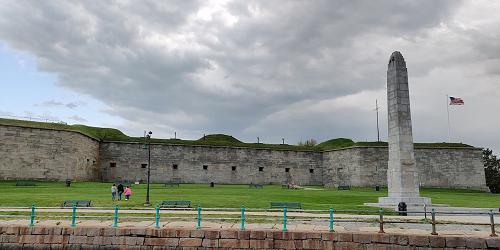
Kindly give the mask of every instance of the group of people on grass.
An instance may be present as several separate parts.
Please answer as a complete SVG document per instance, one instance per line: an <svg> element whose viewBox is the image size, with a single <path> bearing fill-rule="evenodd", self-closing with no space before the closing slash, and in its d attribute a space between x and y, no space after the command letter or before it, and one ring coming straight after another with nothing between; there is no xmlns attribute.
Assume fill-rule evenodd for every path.
<svg viewBox="0 0 500 250"><path fill-rule="evenodd" d="M118 186L115 184L113 184L111 188L112 200L113 201L115 201L117 194L118 196L118 200L121 200L122 198L122 193L125 197L125 201L129 200L131 195L132 195L132 191L130 187L131 186L126 186L126 189L122 184L118 184Z"/></svg>

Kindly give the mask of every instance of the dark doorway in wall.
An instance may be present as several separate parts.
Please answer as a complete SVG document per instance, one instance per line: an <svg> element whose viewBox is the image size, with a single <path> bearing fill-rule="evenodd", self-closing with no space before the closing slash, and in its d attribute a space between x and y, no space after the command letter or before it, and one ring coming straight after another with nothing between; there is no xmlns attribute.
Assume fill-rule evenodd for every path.
<svg viewBox="0 0 500 250"><path fill-rule="evenodd" d="M110 163L109 167L112 168L116 167L116 163L114 162L110 162Z"/></svg>
<svg viewBox="0 0 500 250"><path fill-rule="evenodd" d="M258 168L259 172L260 172L264 171L264 167L260 167Z"/></svg>
<svg viewBox="0 0 500 250"><path fill-rule="evenodd" d="M172 167L173 170L177 170L178 169L178 165L177 164L173 164Z"/></svg>
<svg viewBox="0 0 500 250"><path fill-rule="evenodd" d="M285 171L286 173L290 172L290 168L285 168Z"/></svg>
<svg viewBox="0 0 500 250"><path fill-rule="evenodd" d="M309 169L309 173L314 173L314 169Z"/></svg>
<svg viewBox="0 0 500 250"><path fill-rule="evenodd" d="M141 168L146 168L147 166L147 164L141 164Z"/></svg>
<svg viewBox="0 0 500 250"><path fill-rule="evenodd" d="M236 166L232 166L231 169L232 171L236 171Z"/></svg>
<svg viewBox="0 0 500 250"><path fill-rule="evenodd" d="M203 165L203 170L208 170L208 165Z"/></svg>

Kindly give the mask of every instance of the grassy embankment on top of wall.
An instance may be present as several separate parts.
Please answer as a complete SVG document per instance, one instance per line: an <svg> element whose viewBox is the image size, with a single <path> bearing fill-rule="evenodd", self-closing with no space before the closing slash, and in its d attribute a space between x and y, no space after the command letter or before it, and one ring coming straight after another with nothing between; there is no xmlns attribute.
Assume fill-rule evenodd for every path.
<svg viewBox="0 0 500 250"><path fill-rule="evenodd" d="M241 141L229 135L219 134L207 135L197 140L167 139L162 139L152 138L150 142L155 143L191 145L203 145L226 146L240 147L261 148L297 150L319 151L359 146L387 146L387 142L354 142L353 140L345 138L339 138L326 141L314 146L303 146L284 144L247 143ZM72 125L57 123L50 123L0 118L0 125L9 125L38 128L43 128L61 130L74 131L79 132L100 141L144 142L144 138L140 137L132 137L128 136L119 130L112 128L102 128L76 124ZM415 143L415 148L421 148L425 147L432 148L465 148L473 146L460 143Z"/></svg>

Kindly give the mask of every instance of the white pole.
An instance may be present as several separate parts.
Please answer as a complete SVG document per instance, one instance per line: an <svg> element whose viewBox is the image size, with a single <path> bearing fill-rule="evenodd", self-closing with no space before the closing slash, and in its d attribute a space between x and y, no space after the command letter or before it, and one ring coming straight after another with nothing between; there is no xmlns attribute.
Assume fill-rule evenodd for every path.
<svg viewBox="0 0 500 250"><path fill-rule="evenodd" d="M446 102L448 123L448 143L451 143L451 135L450 120L449 105L448 101L449 103L449 97L447 94Z"/></svg>

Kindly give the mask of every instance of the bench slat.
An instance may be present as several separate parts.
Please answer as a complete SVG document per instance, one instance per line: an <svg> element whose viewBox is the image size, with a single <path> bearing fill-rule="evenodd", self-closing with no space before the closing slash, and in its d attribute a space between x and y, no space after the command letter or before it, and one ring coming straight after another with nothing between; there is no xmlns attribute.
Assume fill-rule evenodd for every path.
<svg viewBox="0 0 500 250"><path fill-rule="evenodd" d="M290 208L302 209L302 204L298 202L271 202L270 204L271 208L281 208L285 207Z"/></svg>
<svg viewBox="0 0 500 250"><path fill-rule="evenodd" d="M189 200L163 200L160 206L163 207L171 207L175 208L179 207L187 208L191 207L191 201Z"/></svg>
<svg viewBox="0 0 500 250"><path fill-rule="evenodd" d="M77 207L90 207L91 205L91 200L65 200L63 203L62 207L73 207L74 203L76 206Z"/></svg>

